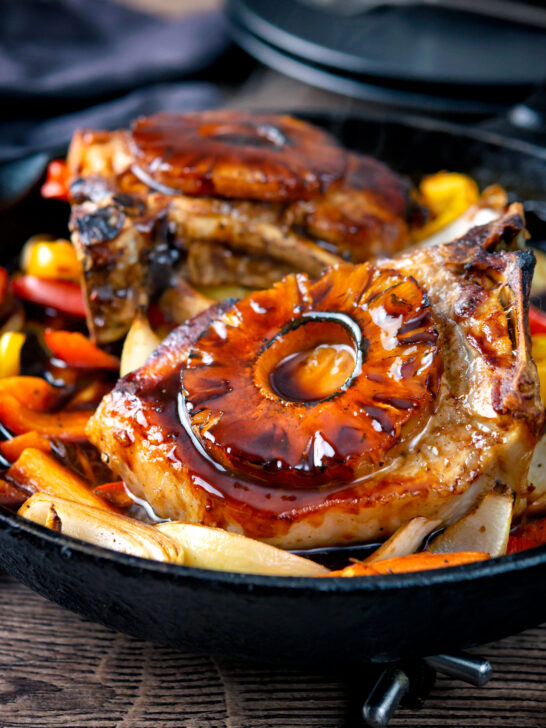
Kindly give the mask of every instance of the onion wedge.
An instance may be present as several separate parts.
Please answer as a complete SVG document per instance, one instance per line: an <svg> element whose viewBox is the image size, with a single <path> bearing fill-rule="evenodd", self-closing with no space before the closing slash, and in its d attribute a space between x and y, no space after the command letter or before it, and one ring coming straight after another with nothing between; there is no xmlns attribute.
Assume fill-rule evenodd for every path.
<svg viewBox="0 0 546 728"><path fill-rule="evenodd" d="M412 519L402 526L384 543L365 560L364 563L373 563L382 560L406 556L415 553L421 545L424 540L432 531L440 526L442 522L439 520L432 520L422 517L417 517Z"/></svg>
<svg viewBox="0 0 546 728"><path fill-rule="evenodd" d="M34 495L24 503L18 511L18 515L40 525L45 526L69 536L112 550L154 560L180 564L184 564L184 552L181 546L155 528L130 518L42 493Z"/></svg>
<svg viewBox="0 0 546 728"><path fill-rule="evenodd" d="M487 553L492 557L498 557L506 553L512 518L514 495L510 489L502 485L496 485L475 507L431 541L427 550L433 553L443 553L477 551Z"/></svg>
<svg viewBox="0 0 546 728"><path fill-rule="evenodd" d="M183 548L186 557L185 565L207 569L245 573L287 576L323 576L329 573L328 569L310 560L261 542L217 528L178 522L165 522L155 526L156 529L167 535Z"/></svg>
<svg viewBox="0 0 546 728"><path fill-rule="evenodd" d="M152 330L145 314L139 313L134 320L124 342L121 358L120 371L120 376L124 376L130 372L139 368L144 364L148 357L160 343L160 340Z"/></svg>
<svg viewBox="0 0 546 728"><path fill-rule="evenodd" d="M544 435L537 444L533 455L529 469L528 478L529 483L534 486L534 490L529 494L528 499L530 505L546 494L546 435Z"/></svg>

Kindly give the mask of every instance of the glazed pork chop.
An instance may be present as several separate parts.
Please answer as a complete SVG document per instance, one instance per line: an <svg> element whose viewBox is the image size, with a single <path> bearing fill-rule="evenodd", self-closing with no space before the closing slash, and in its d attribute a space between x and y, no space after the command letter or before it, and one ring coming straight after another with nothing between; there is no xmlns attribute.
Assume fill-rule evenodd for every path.
<svg viewBox="0 0 546 728"><path fill-rule="evenodd" d="M424 221L424 212L416 200L411 184L374 159L343 150L328 133L291 117L218 111L195 114L163 114L138 120L129 131L80 131L75 134L68 155L72 212L71 222L72 238L82 264L90 333L99 344L114 341L125 335L138 308L146 305L155 292L181 276L194 285L234 284L252 287L267 287L291 272L302 271L314 276L342 260L359 262L380 254L392 254L406 245L412 231Z"/></svg>
<svg viewBox="0 0 546 728"><path fill-rule="evenodd" d="M525 235L520 205L512 205L508 213L496 222L476 228L458 241L356 266L337 264L314 282L304 274L291 275L272 288L214 306L175 330L139 369L119 381L91 419L87 433L110 466L138 496L145 498L160 516L225 528L289 549L384 539L412 517L424 516L448 523L458 518L499 481L515 491L517 513L524 508L528 493L527 472L543 419L536 369L531 357L526 311L534 262L533 252L514 249Z"/></svg>

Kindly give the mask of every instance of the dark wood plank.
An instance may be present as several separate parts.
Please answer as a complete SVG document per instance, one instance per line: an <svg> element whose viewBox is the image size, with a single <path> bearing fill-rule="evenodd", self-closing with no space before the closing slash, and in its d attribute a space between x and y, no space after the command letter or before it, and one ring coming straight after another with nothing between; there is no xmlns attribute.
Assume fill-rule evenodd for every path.
<svg viewBox="0 0 546 728"><path fill-rule="evenodd" d="M187 655L145 643L91 623L48 602L4 575L0 577L0 728L218 728L347 728L358 725L359 693L349 689L342 678L321 674L305 674L294 669L257 667L204 656ZM543 657L546 646L546 626L477 650L492 661L496 676L487 688L476 689L441 678L423 710L417 712L401 709L391 725L490 728L536 728L546 725L546 664Z"/></svg>

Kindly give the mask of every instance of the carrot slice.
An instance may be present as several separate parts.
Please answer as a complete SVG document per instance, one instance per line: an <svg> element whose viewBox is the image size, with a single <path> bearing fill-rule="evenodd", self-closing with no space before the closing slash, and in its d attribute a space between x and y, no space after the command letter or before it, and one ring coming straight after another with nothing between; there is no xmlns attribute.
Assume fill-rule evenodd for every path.
<svg viewBox="0 0 546 728"><path fill-rule="evenodd" d="M51 455L32 448L27 448L7 472L7 477L22 489L30 493L42 492L55 496L112 512L118 512L113 506L103 498L96 494L86 485L85 481L60 463Z"/></svg>
<svg viewBox="0 0 546 728"><path fill-rule="evenodd" d="M15 376L0 379L0 395L7 394L14 398L20 403L30 410L39 412L44 411L53 405L58 398L58 390L56 389L45 380L38 377L22 376Z"/></svg>
<svg viewBox="0 0 546 728"><path fill-rule="evenodd" d="M119 508L129 508L134 502L127 493L123 481L117 481L100 485L93 488L93 492Z"/></svg>
<svg viewBox="0 0 546 728"><path fill-rule="evenodd" d="M327 576L340 576L344 577L365 576L411 572L457 566L468 563L489 559L489 555L481 552L465 552L436 554L425 552L374 562L373 564L357 563L340 570L330 572Z"/></svg>
<svg viewBox="0 0 546 728"><path fill-rule="evenodd" d="M86 441L85 427L92 413L79 411L51 413L37 412L22 404L11 394L0 391L0 422L17 435L25 434L31 431L35 431L42 435L49 437L55 437L61 440L75 442L81 442Z"/></svg>
<svg viewBox="0 0 546 728"><path fill-rule="evenodd" d="M19 458L25 448L33 448L45 452L51 452L51 445L49 440L43 435L35 431L30 431L24 434L19 435L9 440L0 443L0 452L8 461L13 462Z"/></svg>
<svg viewBox="0 0 546 728"><path fill-rule="evenodd" d="M48 329L45 332L45 342L55 357L65 362L70 366L77 368L93 368L117 370L120 363L118 358L103 351L82 334L77 332L64 331Z"/></svg>

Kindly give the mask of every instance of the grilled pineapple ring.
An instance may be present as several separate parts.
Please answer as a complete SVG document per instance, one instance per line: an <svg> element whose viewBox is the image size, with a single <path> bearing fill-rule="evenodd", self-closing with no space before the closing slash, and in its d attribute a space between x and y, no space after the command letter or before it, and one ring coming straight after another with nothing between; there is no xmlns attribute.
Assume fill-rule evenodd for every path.
<svg viewBox="0 0 546 728"><path fill-rule="evenodd" d="M439 384L441 361L437 346L438 336L426 295L412 277L364 264L356 267L337 266L312 283L305 274L290 276L269 290L258 292L231 306L208 326L189 353L187 366L181 370L182 392L180 414L198 448L230 472L241 472L272 484L311 486L358 477L388 460L403 443L431 414Z"/></svg>
<svg viewBox="0 0 546 728"><path fill-rule="evenodd" d="M290 116L239 113L226 111L210 111L193 114L177 114L161 113L151 117L139 119L133 126L130 138L130 145L135 157L133 172L150 186L169 194L180 192L192 195L284 202L311 198L325 191L331 183L341 178L346 168L346 153L328 133Z"/></svg>

